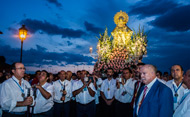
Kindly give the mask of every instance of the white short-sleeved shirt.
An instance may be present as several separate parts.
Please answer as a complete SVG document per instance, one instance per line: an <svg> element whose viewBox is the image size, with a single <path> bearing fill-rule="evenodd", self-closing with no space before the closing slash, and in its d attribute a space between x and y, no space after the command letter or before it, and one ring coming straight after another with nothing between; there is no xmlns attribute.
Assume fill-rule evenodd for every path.
<svg viewBox="0 0 190 117"><path fill-rule="evenodd" d="M157 77L158 81L159 81L164 84L166 84L166 81L162 79L158 78Z"/></svg>
<svg viewBox="0 0 190 117"><path fill-rule="evenodd" d="M24 90L24 94L26 98L27 97L27 93L29 88L30 88L31 94L32 97L33 92L32 92L30 84L25 80L23 79L21 79L21 85L19 85L19 80L14 76L11 78L10 78L2 83L0 93L0 101L1 99L0 103L2 110L5 110L11 112L23 112L27 111L27 106L20 107L16 107L17 102L24 101L24 98L22 96L22 92L20 88L20 87Z"/></svg>
<svg viewBox="0 0 190 117"><path fill-rule="evenodd" d="M1 99L0 101L0 117L2 116L2 112L1 105ZM0 92L1 90L1 83L0 85Z"/></svg>
<svg viewBox="0 0 190 117"><path fill-rule="evenodd" d="M99 102L100 91L100 87L103 81L101 78L98 78L97 82L96 80L97 89L97 93L95 95L95 104L98 104Z"/></svg>
<svg viewBox="0 0 190 117"><path fill-rule="evenodd" d="M189 117L190 115L190 90L189 89L185 89L187 90L184 90L184 94L186 95L184 99L180 101L180 104L176 109L174 113L173 117Z"/></svg>
<svg viewBox="0 0 190 117"><path fill-rule="evenodd" d="M49 83L46 82L42 87L42 88L51 94L51 97L49 99L45 99L41 93L39 89L37 89L36 94L36 101L35 99L36 103L34 107L34 114L36 114L49 111L53 106L54 102L53 104L53 85Z"/></svg>
<svg viewBox="0 0 190 117"><path fill-rule="evenodd" d="M101 86L100 92L101 90L104 94L107 100L108 99L112 99L114 96L115 92L117 88L116 87L116 80L112 78L110 81L107 79L104 80Z"/></svg>
<svg viewBox="0 0 190 117"><path fill-rule="evenodd" d="M182 97L183 97L185 88L182 86L184 85L182 85L177 92L178 96L177 99L177 103L174 103L174 112L175 110L179 104ZM175 93L174 88L174 86L176 90L178 88L175 82L174 83L174 79L172 80L171 80L167 82L166 83L167 86L172 90L173 96L174 97L175 97Z"/></svg>
<svg viewBox="0 0 190 117"><path fill-rule="evenodd" d="M131 78L129 79L128 79L124 85L121 84L119 89L116 89L115 95L115 99L123 103L130 103L132 100L133 95L134 91L134 87L136 80L134 80Z"/></svg>
<svg viewBox="0 0 190 117"><path fill-rule="evenodd" d="M62 91L61 93L62 87L63 86L65 86L65 90L67 93L65 96L65 101L64 102L66 102L70 101L70 100L72 96L72 87L71 82L67 80L61 81L62 80L58 80L53 83L54 91L54 102L61 103L63 103L63 101L60 100L62 96Z"/></svg>
<svg viewBox="0 0 190 117"><path fill-rule="evenodd" d="M78 102L82 104L87 104L92 101L95 100L95 97L92 97L89 92L87 88L85 89L87 90L82 89L84 90L77 95L76 96L76 102ZM73 87L72 90L72 92L77 90L81 88L83 86L83 82L80 80L76 82L75 82L72 87ZM94 83L90 83L89 87L96 93L96 90L93 84Z"/></svg>

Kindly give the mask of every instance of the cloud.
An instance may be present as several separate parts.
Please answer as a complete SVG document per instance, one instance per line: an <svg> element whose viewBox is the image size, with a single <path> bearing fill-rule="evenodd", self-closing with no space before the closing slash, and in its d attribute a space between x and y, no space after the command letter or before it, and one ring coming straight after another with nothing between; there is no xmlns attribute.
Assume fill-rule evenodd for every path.
<svg viewBox="0 0 190 117"><path fill-rule="evenodd" d="M136 3L135 5L131 6L131 12L130 10L129 14L134 15L139 15L139 18L142 19L146 17L158 15L161 15L172 9L177 7L179 5L172 0L145 0L147 1L142 0L142 1Z"/></svg>
<svg viewBox="0 0 190 117"><path fill-rule="evenodd" d="M21 24L25 24L28 29L31 33L34 33L38 31L42 31L50 35L62 35L63 39L65 37L77 38L82 36L85 35L85 32L81 30L75 30L67 28L62 28L50 23L46 21L42 21L30 19L25 19L27 20L23 20L19 23Z"/></svg>
<svg viewBox="0 0 190 117"><path fill-rule="evenodd" d="M91 57L80 55L82 54L76 54L64 52L65 53L48 52L46 51L47 49L38 45L36 45L37 49L34 49L32 48L28 50L23 50L23 63L28 66L41 65L56 65L63 66L66 64L74 64L80 62L85 62L91 65L93 60ZM5 56L7 63L11 64L16 61L19 61L20 57L20 48L11 48L10 46L4 45L0 45L1 49L0 50L0 55ZM3 51L6 50L6 53Z"/></svg>
<svg viewBox="0 0 190 117"><path fill-rule="evenodd" d="M188 31L190 28L190 5L185 5L187 6L183 6L176 8L169 12L163 15L162 15L153 21L150 22L150 24L152 24L154 26L165 29L168 31L180 31L180 32L184 31Z"/></svg>
<svg viewBox="0 0 190 117"><path fill-rule="evenodd" d="M86 30L94 33L102 33L104 30L101 28L97 28L99 27L93 26L95 25L90 23L86 21L84 23Z"/></svg>
<svg viewBox="0 0 190 117"><path fill-rule="evenodd" d="M153 64L158 67L158 69L164 72L165 71L170 71L170 67L174 64L179 64L183 66L185 70L189 69L190 63L188 62L190 59L190 55L188 54L190 49L190 45L189 47L190 42L189 38L190 34L189 32L166 32L165 30L156 28L153 28L148 35L148 45L147 47L148 57L147 57L143 59L143 62L151 64Z"/></svg>
<svg viewBox="0 0 190 117"><path fill-rule="evenodd" d="M47 49L39 45L36 45L38 51L45 52Z"/></svg>
<svg viewBox="0 0 190 117"><path fill-rule="evenodd" d="M58 0L45 0L48 1L50 3L54 4L58 7L62 7L61 3L58 2Z"/></svg>
<svg viewBox="0 0 190 117"><path fill-rule="evenodd" d="M190 31L182 32L167 32L163 29L159 28L154 28L150 30L148 36L148 45L154 46L154 44L160 45L163 44L173 44L173 46L177 46L175 45L180 46L189 47L190 41L189 36L190 38Z"/></svg>
<svg viewBox="0 0 190 117"><path fill-rule="evenodd" d="M171 66L175 64L181 64L184 69L185 70L189 69L190 63L188 61L190 60L190 56L188 55L190 47L189 49L187 48L181 47L177 47L173 45L167 46L159 45L158 44L156 48L148 48L148 57L143 59L143 62L151 64L153 64L159 68L157 69L164 71L162 72L167 71L169 72Z"/></svg>
<svg viewBox="0 0 190 117"><path fill-rule="evenodd" d="M67 41L67 42L68 46L74 45L71 43L73 42Z"/></svg>

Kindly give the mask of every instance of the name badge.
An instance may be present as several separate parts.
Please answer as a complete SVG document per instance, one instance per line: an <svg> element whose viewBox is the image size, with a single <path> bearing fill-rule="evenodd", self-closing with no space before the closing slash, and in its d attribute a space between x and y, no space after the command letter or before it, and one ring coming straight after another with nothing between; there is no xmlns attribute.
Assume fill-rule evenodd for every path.
<svg viewBox="0 0 190 117"><path fill-rule="evenodd" d="M173 97L174 103L177 103L177 97L175 97L177 96Z"/></svg>
<svg viewBox="0 0 190 117"><path fill-rule="evenodd" d="M124 96L128 93L126 91L123 91L122 96Z"/></svg>

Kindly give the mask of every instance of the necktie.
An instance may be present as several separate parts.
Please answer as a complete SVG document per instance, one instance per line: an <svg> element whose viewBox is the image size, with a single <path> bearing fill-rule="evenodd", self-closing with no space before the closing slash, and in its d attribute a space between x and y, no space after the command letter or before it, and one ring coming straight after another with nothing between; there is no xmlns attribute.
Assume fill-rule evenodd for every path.
<svg viewBox="0 0 190 117"><path fill-rule="evenodd" d="M143 96L139 104L139 110L145 98L146 94L146 92L148 88L147 86L144 87Z"/></svg>
<svg viewBox="0 0 190 117"><path fill-rule="evenodd" d="M131 102L131 106L132 108L135 101L137 94L140 83L140 81L137 81L136 87L135 88L133 97Z"/></svg>

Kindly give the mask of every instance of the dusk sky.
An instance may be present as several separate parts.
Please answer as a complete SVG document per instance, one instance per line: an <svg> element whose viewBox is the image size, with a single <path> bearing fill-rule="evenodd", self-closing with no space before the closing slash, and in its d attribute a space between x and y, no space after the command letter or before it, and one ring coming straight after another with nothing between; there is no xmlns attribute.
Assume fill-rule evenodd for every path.
<svg viewBox="0 0 190 117"><path fill-rule="evenodd" d="M45 69L51 72L55 73L62 69L65 70L71 70L75 72L78 70L84 69L92 71L95 60L90 56L89 47L93 45L93 53L96 54L96 47L98 40L99 34L104 32L104 31L107 26L110 35L115 26L113 19L114 15L121 10L125 12L129 15L129 21L127 24L132 30L137 30L139 26L143 26L148 35L147 57L143 58L144 63L156 65L159 70L169 72L170 68L173 64L181 64L185 71L190 68L190 0L0 0L0 31L4 33L0 35L0 56L4 56L6 59L6 63L11 64L16 61L20 61L20 54L21 42L17 35L18 35L18 30L24 23L28 31L28 36L23 45L23 62L27 69L26 73L33 73L37 70Z"/></svg>

